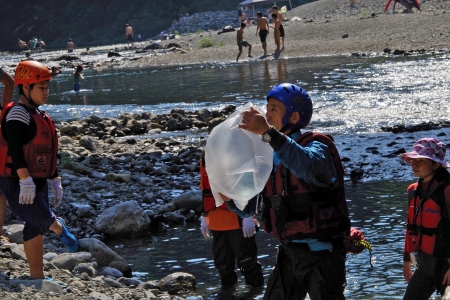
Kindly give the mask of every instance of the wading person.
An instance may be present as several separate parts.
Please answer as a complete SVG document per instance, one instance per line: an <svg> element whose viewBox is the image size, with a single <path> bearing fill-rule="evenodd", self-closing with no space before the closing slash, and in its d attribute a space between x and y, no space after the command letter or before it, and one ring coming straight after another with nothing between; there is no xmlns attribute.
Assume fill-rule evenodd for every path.
<svg viewBox="0 0 450 300"><path fill-rule="evenodd" d="M274 41L276 45L276 47L275 54L279 54L281 50L280 47L280 26L281 24L278 19L278 15L275 13L273 13L272 16L272 26L271 26L274 30Z"/></svg>
<svg viewBox="0 0 450 300"><path fill-rule="evenodd" d="M425 300L430 298L435 291L443 295L446 287L450 285L450 203L450 176L446 168L450 167L449 163L445 161L446 145L434 138L422 138L415 143L412 151L400 155L404 160L411 164L414 177L419 177L418 182L410 185L407 189L408 208L407 213L407 226L403 261L403 275L408 284L403 299ZM412 261L416 269L412 271Z"/></svg>
<svg viewBox="0 0 450 300"><path fill-rule="evenodd" d="M267 54L267 44L266 39L269 32L269 23L267 18L263 17L262 12L258 12L257 15L257 26L255 35L259 35L262 46L264 52L263 56L264 58Z"/></svg>
<svg viewBox="0 0 450 300"><path fill-rule="evenodd" d="M125 34L127 42L127 46L129 46L130 42L132 47L133 45L133 38L134 36L133 29L129 24L125 24Z"/></svg>
<svg viewBox="0 0 450 300"><path fill-rule="evenodd" d="M200 165L200 187L203 192L203 212L201 218L201 231L204 237L209 241L212 231L213 239L212 249L214 257L214 263L220 275L222 288L227 288L237 283L236 264L245 279L245 284L254 287L262 287L264 284L261 265L257 260L257 247L255 239L256 227L257 222L254 216L250 216L245 218L241 218L232 211L227 209L225 204L217 208L211 191L205 167L204 153L203 152Z"/></svg>
<svg viewBox="0 0 450 300"><path fill-rule="evenodd" d="M283 16L279 11L278 6L273 6L272 8L272 12L276 14L277 14L277 18L280 24L279 28L282 45L282 49L284 50L285 46L285 33L284 28L282 22L283 24Z"/></svg>
<svg viewBox="0 0 450 300"><path fill-rule="evenodd" d="M20 98L18 103L12 102L4 108L1 118L0 151L0 188L4 194L12 211L25 221L25 225L23 231L24 249L30 270L30 279L46 279L43 267L43 234L49 230L54 231L70 252L77 252L79 244L75 237L68 231L63 220L56 217L49 206L48 184L47 180L50 179L51 189L54 195L54 206L58 207L61 202L63 195L60 178L56 167L58 150L58 141L53 122L48 115L39 110L39 106L46 104L49 93L49 82L52 78L49 69L41 63L36 61L21 61L15 71L14 84L18 86Z"/></svg>
<svg viewBox="0 0 450 300"><path fill-rule="evenodd" d="M76 68L74 75L74 86L73 90L77 92L81 90L81 88L80 81L85 79L83 75L81 74L83 70L83 66L82 65L78 65Z"/></svg>
<svg viewBox="0 0 450 300"><path fill-rule="evenodd" d="M240 27L237 31L237 43L239 50L239 52L236 59L237 62L242 52L242 48L244 47L248 47L249 48L248 53L248 57L252 57L251 54L252 45L245 40L244 40L243 36L246 25L245 23L241 23L241 25Z"/></svg>
<svg viewBox="0 0 450 300"><path fill-rule="evenodd" d="M262 219L265 231L273 234L280 242L276 263L268 282L264 297L265 300L290 300L305 299L307 293L311 299L345 299L343 294L346 284L346 273L345 269L346 253L343 243L344 236L348 235L350 228L343 179L344 171L338 152L332 140L324 134L308 132L302 133L301 130L307 126L311 118L313 110L311 99L305 90L294 84L285 83L276 86L268 93L266 118L257 111L252 108L242 114L242 122L239 127L261 136L262 140L270 145L274 151L274 172L270 177L263 192L264 206ZM227 206L237 212L232 201L228 201ZM246 206L242 214L250 212Z"/></svg>

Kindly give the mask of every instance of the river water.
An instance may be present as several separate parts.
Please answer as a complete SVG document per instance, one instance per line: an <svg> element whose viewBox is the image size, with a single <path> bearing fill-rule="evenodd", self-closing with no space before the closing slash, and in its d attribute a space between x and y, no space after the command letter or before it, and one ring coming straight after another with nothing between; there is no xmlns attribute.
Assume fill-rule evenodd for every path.
<svg viewBox="0 0 450 300"><path fill-rule="evenodd" d="M94 114L103 117L117 117L123 112L143 112L165 113L176 107L194 111L202 108L219 109L229 104L242 105L248 102L264 105L266 92L274 85L280 82L297 83L307 90L313 100L314 114L309 129L332 133L336 140L347 140L355 136L383 137L380 127L401 123L412 124L428 121L441 121L447 119L450 109L448 103L450 92L450 54L401 57L324 57L175 67L155 67L144 69L107 69L85 70L80 93L73 92L73 73L64 72L52 81L50 88L49 104L42 107L56 120L80 119ZM348 255L346 299L401 299L406 286L401 273L405 210L405 192L407 185L413 181L412 176L409 181L374 181L347 186L347 195L353 226L362 229L373 247L372 268L369 262L369 253L365 251L358 255ZM171 229L163 236L154 236L137 240L113 241L108 244L132 265L134 276L144 280L157 280L175 271L187 272L196 276L198 291L206 299L262 299L263 290L249 290L241 283L232 294L220 294L219 279L212 260L211 243L205 241L196 225ZM275 260L277 242L267 234L258 231L257 235L259 259L264 267L264 273L266 280ZM180 133L163 133L167 135L185 136L189 140L205 132L188 131ZM5 57L1 61L18 61L17 57ZM447 136L441 136L443 143L449 143ZM442 128L441 133L450 134L449 130Z"/></svg>

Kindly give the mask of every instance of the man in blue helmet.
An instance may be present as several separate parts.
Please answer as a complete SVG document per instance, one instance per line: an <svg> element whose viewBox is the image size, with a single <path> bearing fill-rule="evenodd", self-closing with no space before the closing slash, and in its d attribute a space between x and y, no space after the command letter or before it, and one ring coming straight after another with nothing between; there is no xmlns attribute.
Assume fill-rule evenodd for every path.
<svg viewBox="0 0 450 300"><path fill-rule="evenodd" d="M294 84L285 83L276 86L268 93L266 118L257 111L252 108L242 114L241 128L257 134L274 149L274 171L270 177L262 194L264 206L262 218L264 230L274 235L280 242L276 264L269 279L264 297L265 300L290 300L304 299L308 293L311 299L345 299L343 294L346 284L345 270L346 252L343 245L343 238L348 235L350 224L345 196L343 179L344 171L338 152L331 138L323 134L308 132L302 133L301 129L306 127L310 121L313 109L311 99L305 90ZM253 213L246 208L240 215ZM233 208L233 202L229 201L227 205Z"/></svg>

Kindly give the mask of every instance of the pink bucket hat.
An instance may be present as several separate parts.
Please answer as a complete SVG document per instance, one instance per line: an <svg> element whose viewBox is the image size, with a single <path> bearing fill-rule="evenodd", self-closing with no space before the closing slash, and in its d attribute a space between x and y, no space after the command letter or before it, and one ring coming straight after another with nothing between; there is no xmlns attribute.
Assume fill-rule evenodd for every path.
<svg viewBox="0 0 450 300"><path fill-rule="evenodd" d="M400 155L407 163L411 163L413 158L426 158L434 161L440 163L443 167L448 168L450 167L450 164L444 160L446 152L446 145L438 140L433 138L424 138L419 140L415 143L411 152L407 152Z"/></svg>

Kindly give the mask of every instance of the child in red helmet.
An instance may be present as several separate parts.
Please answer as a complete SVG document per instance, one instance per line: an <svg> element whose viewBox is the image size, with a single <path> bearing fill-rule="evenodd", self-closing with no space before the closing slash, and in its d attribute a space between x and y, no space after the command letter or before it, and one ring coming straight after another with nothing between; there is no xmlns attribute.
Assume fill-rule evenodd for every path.
<svg viewBox="0 0 450 300"><path fill-rule="evenodd" d="M31 279L45 279L43 264L43 234L49 230L55 232L70 252L76 252L79 248L79 244L76 238L68 231L64 222L61 218L57 218L49 206L48 184L47 180L50 179L51 189L54 195L54 207L60 206L63 195L61 180L56 169L58 149L58 141L53 122L47 114L39 110L39 106L46 104L49 93L49 82L52 78L50 71L46 66L39 62L30 60L20 62L15 71L14 83L19 89L20 100L16 103L12 102L4 108L1 118L0 145L0 188L5 195L12 211L25 221L23 233L24 249L29 266Z"/></svg>

